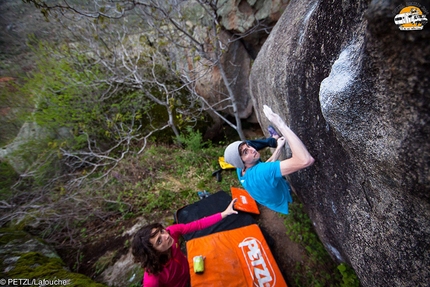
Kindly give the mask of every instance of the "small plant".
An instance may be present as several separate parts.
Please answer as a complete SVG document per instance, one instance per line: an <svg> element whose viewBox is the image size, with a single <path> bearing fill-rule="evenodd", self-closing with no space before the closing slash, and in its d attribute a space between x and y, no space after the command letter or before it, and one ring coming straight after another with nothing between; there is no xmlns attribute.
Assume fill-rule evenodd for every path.
<svg viewBox="0 0 430 287"><path fill-rule="evenodd" d="M4 196L9 196L12 192L8 189L18 180L19 176L13 168L8 162L4 161L0 161L0 198Z"/></svg>
<svg viewBox="0 0 430 287"><path fill-rule="evenodd" d="M343 263L336 267L335 263L330 257L324 246L319 239L313 227L312 222L304 209L303 205L294 194L294 201L290 206L290 215L281 215L284 219L284 223L287 229L287 233L292 241L299 243L306 251L308 255L307 262L297 264L295 282L297 286L330 286L353 287L359 286L359 281L353 269Z"/></svg>
<svg viewBox="0 0 430 287"><path fill-rule="evenodd" d="M229 191L231 185L239 185L236 174L234 170L227 170L223 171L221 183L212 175L213 171L220 169L217 157L222 156L224 150L223 146L206 146L194 152L187 149L181 149L176 146L163 145L150 143L143 153L133 156L127 155L104 181L88 181L82 182L80 191L70 190L64 185L55 186L46 196L51 204L46 212L30 213L20 221L22 229L26 228L31 220L36 219L49 224L49 228L42 231L38 230L39 234L59 248L69 250L71 254L68 264L72 270L80 270L88 256L86 249L80 248L114 230L120 235L124 232L121 228L133 218L142 217L148 220L155 220L173 218L172 214L181 207L199 200L197 191L204 190L214 193L220 190ZM100 272L103 268L103 262L99 262L97 266L92 265L91 273ZM74 238L74 243L67 241L70 235ZM59 210L64 217L56 219ZM129 246L130 242L123 245Z"/></svg>
<svg viewBox="0 0 430 287"><path fill-rule="evenodd" d="M340 287L356 287L360 286L359 281L353 269L347 265L343 263L341 263L337 268L340 273L342 277L342 281L340 285Z"/></svg>
<svg viewBox="0 0 430 287"><path fill-rule="evenodd" d="M182 133L179 137L179 141L183 144L185 145L186 149L190 150L191 151L196 152L207 146L208 143L204 143L202 137L202 135L200 131L193 131L191 126L187 126L186 130L186 134Z"/></svg>
<svg viewBox="0 0 430 287"><path fill-rule="evenodd" d="M95 264L94 263L95 273L98 275L102 273L106 268L113 264L115 258L117 254L117 252L115 251L108 251L108 252L99 258Z"/></svg>
<svg viewBox="0 0 430 287"><path fill-rule="evenodd" d="M84 254L80 251L78 251L77 258L77 259L73 266L73 270L78 270L84 258Z"/></svg>
<svg viewBox="0 0 430 287"><path fill-rule="evenodd" d="M175 193L172 192L167 190L163 190L158 193L160 194L149 193L147 199L148 197L148 203L145 207L144 210L149 213L153 211L154 209L169 210L172 204L175 200Z"/></svg>

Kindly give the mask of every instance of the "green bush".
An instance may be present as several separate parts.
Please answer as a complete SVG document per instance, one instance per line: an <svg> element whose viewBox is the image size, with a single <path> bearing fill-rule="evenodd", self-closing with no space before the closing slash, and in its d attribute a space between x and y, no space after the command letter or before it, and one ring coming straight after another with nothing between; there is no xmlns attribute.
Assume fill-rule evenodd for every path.
<svg viewBox="0 0 430 287"><path fill-rule="evenodd" d="M342 281L340 285L340 287L358 287L360 284L357 276L356 275L354 270L349 266L344 263L341 263L337 268L340 273L342 277Z"/></svg>
<svg viewBox="0 0 430 287"><path fill-rule="evenodd" d="M42 186L56 177L61 175L64 170L61 161L61 156L58 151L58 146L61 145L61 141L50 138L47 136L46 138L42 138L35 140L29 140L19 146L19 148L12 152L11 157L16 161L21 163L21 164L26 170L30 170L31 176L26 178L22 183L31 186Z"/></svg>
<svg viewBox="0 0 430 287"><path fill-rule="evenodd" d="M15 138L24 122L32 110L32 102L30 99L30 95L26 93L21 93L16 79L9 77L0 77L0 146L4 146L10 143Z"/></svg>
<svg viewBox="0 0 430 287"><path fill-rule="evenodd" d="M186 132L181 134L179 138L180 143L184 144L186 149L193 152L197 152L206 147L209 145L209 142L203 142L203 140L202 135L200 131L193 131L192 127L188 126L186 128Z"/></svg>
<svg viewBox="0 0 430 287"><path fill-rule="evenodd" d="M9 188L18 180L19 176L19 175L10 164L6 161L0 161L0 191L4 189Z"/></svg>
<svg viewBox="0 0 430 287"><path fill-rule="evenodd" d="M343 263L337 267L319 239L313 227L311 220L305 211L303 205L294 194L294 202L290 204L290 210L289 215L281 215L284 219L284 223L287 229L287 233L292 241L296 242L303 246L308 255L307 262L299 263L296 267L298 271L296 275L295 280L297 286L329 286L352 287L359 286L359 281L353 269Z"/></svg>
<svg viewBox="0 0 430 287"><path fill-rule="evenodd" d="M11 189L12 185L14 185L17 181L19 179L19 175L10 164L6 161L0 161L0 200L5 200L9 198L13 193Z"/></svg>
<svg viewBox="0 0 430 287"><path fill-rule="evenodd" d="M170 210L172 203L174 203L176 199L176 194L171 191L166 190L162 190L157 193L159 194L152 193L148 193L147 198L147 203L143 210L148 213L149 213L155 210Z"/></svg>

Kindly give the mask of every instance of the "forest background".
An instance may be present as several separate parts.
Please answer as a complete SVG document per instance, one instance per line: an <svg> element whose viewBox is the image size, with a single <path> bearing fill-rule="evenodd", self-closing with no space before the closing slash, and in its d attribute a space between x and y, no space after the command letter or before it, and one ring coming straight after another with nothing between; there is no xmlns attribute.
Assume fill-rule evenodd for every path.
<svg viewBox="0 0 430 287"><path fill-rule="evenodd" d="M233 92L228 89L230 81L223 72L222 55L227 47L222 39L222 29L212 2L197 2L201 5L154 1L151 6L134 9L125 6L99 9L100 14L83 15L66 9L51 10L21 2L5 1L2 5L1 29L0 94L0 144L8 153L1 162L1 224L28 232L41 237L54 246L71 270L96 278L129 249L129 238L120 235L139 219L169 221L172 211L197 200L197 190L207 190L213 192L239 185L233 172L222 172L223 180L219 183L211 173L219 168L218 160L227 142L238 138L245 139L246 129L259 130L255 124L241 123ZM283 218L292 241L302 244L301 257L287 273L290 286L358 286L358 280L347 266L333 262L312 230L312 224L297 199L293 207L296 215ZM199 79L214 69L220 69L228 93L217 91L222 97L210 101L198 94ZM204 133L213 123L214 114L224 122L216 137L207 138ZM264 136L260 131L246 137ZM71 1L78 6L87 1ZM255 29L271 29L263 24ZM19 132L28 134L16 140ZM235 35L236 40L245 35Z"/></svg>

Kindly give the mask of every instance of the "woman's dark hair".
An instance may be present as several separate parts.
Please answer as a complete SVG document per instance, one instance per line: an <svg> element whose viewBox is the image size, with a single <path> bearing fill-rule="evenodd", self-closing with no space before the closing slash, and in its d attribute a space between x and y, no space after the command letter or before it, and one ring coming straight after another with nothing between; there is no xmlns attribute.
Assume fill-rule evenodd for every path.
<svg viewBox="0 0 430 287"><path fill-rule="evenodd" d="M160 231L165 228L159 223L154 223L145 226L140 229L135 235L132 244L132 253L134 257L135 262L140 263L142 267L149 273L153 274L157 274L163 270L165 264L168 260L167 254L163 254L154 249L152 245L149 240L153 237ZM159 231L152 232L153 229L157 229Z"/></svg>

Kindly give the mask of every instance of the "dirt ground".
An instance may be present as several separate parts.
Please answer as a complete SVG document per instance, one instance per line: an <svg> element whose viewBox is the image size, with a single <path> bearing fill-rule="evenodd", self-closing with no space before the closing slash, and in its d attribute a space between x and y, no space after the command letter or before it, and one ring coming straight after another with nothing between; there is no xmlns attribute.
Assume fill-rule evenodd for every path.
<svg viewBox="0 0 430 287"><path fill-rule="evenodd" d="M287 231L282 218L279 214L259 204L260 215L255 217L263 233L281 272L286 282L289 287L296 287L294 276L299 272L296 267L297 263L306 261L306 251L298 244L290 240L286 232ZM75 252L71 252L69 248L62 250L57 250L67 265L76 272L82 273L92 278L96 276L94 268L96 261L109 250L117 252L115 258L117 259L122 255L127 253L128 248L125 247L125 241L130 238L113 235L122 233L115 229L121 229L121 226L116 226L113 230L106 227L106 234L101 236L101 240L84 245L79 254L84 255L83 260L77 260ZM131 227L131 221L129 226L122 226L126 229ZM80 261L78 265L75 264Z"/></svg>
<svg viewBox="0 0 430 287"><path fill-rule="evenodd" d="M281 271L288 286L293 287L296 285L294 281L294 275L297 262L302 262L304 257L306 256L306 250L298 244L290 240L286 232L287 231L282 218L275 212L263 206L259 205L260 213L258 220L259 225L266 237L266 239L271 249L273 255Z"/></svg>
<svg viewBox="0 0 430 287"><path fill-rule="evenodd" d="M290 240L286 232L286 228L279 214L259 204L260 215L256 219L263 233L275 259L279 268L283 275L284 279L289 287L296 287L294 276L299 272L296 268L297 262L303 262L307 252L298 244ZM94 278L94 265L98 258L104 254L108 250L117 251L116 257L117 259L122 255L127 253L127 248L124 248L124 241L131 238L109 236L102 236L104 239L96 243L92 243L85 246L82 251L85 256L85 260L81 261L78 267L76 271L84 274L90 277ZM76 259L69 250L59 250L62 257L71 268L76 263ZM119 233L111 230L112 234Z"/></svg>

